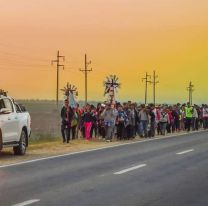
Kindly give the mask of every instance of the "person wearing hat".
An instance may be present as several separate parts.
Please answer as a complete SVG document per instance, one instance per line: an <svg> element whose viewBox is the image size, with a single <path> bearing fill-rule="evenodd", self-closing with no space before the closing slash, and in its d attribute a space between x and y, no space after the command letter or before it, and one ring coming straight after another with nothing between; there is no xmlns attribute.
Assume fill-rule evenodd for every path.
<svg viewBox="0 0 208 206"><path fill-rule="evenodd" d="M63 140L63 143L67 142L68 144L70 140L70 138L71 122L74 115L73 113L73 109L69 106L69 102L67 98L65 101L64 99L64 104L61 110L61 120L62 118L61 125L61 132Z"/></svg>

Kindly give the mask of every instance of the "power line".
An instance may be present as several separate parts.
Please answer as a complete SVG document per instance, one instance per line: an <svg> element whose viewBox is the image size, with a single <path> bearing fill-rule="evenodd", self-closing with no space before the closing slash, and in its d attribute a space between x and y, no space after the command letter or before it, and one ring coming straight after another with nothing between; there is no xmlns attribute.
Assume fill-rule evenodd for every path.
<svg viewBox="0 0 208 206"><path fill-rule="evenodd" d="M4 70L4 72L11 70L21 71L28 72L29 72L28 68L24 68L10 67L6 67L6 69L5 71L5 67L0 67L0 70ZM52 70L47 69L38 69L38 71L47 71L48 72ZM32 69L35 70L37 71L37 68Z"/></svg>
<svg viewBox="0 0 208 206"><path fill-rule="evenodd" d="M16 45L12 44L14 45L10 44L5 44L5 41L4 43L0 42L0 47L2 47L7 48L3 50L10 49L12 49L13 52L16 48L16 52L18 50L19 51L20 50L25 51L26 49L26 51L30 50L31 51L29 52L34 54L34 47L23 47L22 45L20 46ZM11 54L11 52L3 52L6 53ZM13 55L17 55L16 54L12 52Z"/></svg>
<svg viewBox="0 0 208 206"><path fill-rule="evenodd" d="M0 51L1 54L6 56L4 57L5 59L5 57L11 59L11 57L13 58L17 57L15 58L23 58L29 61L31 60L45 62L49 62L49 61L48 59L44 59L37 57L25 55L21 55L13 52L2 52Z"/></svg>
<svg viewBox="0 0 208 206"><path fill-rule="evenodd" d="M51 62L53 66L53 63L56 63L57 73L57 86L56 97L56 101L57 107L58 109L59 95L59 68L63 68L64 70L64 65L62 64L60 64L60 59L61 57L64 62L65 60L65 56L61 56L59 55L59 51L57 51L57 59L56 60L52 60Z"/></svg>
<svg viewBox="0 0 208 206"><path fill-rule="evenodd" d="M38 67L49 67L49 65L41 64L21 64L23 63L15 64L16 63L11 64L1 63L1 66L8 67L18 67L16 68L20 67L24 67L35 68L36 69Z"/></svg>
<svg viewBox="0 0 208 206"><path fill-rule="evenodd" d="M84 63L85 68L84 69L80 69L80 71L84 72L85 78L85 104L87 104L87 91L88 93L87 87L88 85L87 84L88 72L91 72L92 71L92 67L91 69L88 69L88 67L91 63L91 61L87 61L87 56L85 53L85 65Z"/></svg>
<svg viewBox="0 0 208 206"><path fill-rule="evenodd" d="M147 86L148 88L148 83L150 83L152 82L148 79L151 79L151 75L148 75L147 71L146 73L146 75L143 79L142 77L142 81L145 81L145 104L147 104L147 88L148 90Z"/></svg>

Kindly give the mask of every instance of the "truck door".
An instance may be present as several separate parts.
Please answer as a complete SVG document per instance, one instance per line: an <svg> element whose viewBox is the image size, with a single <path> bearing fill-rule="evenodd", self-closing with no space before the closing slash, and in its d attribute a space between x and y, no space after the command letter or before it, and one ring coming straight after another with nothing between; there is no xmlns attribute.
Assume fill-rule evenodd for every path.
<svg viewBox="0 0 208 206"><path fill-rule="evenodd" d="M8 142L17 141L18 141L19 137L18 130L19 132L18 124L18 120L17 115L14 109L13 104L10 99L6 98L3 99L5 107L5 108L11 111L11 112L5 115L4 117L5 121L5 125L6 131Z"/></svg>
<svg viewBox="0 0 208 206"><path fill-rule="evenodd" d="M9 131L9 122L8 120L10 115L8 114L10 113L1 113L0 116L1 129L2 133L3 143L8 142L10 141L11 137L11 133ZM0 109L6 108L3 100L4 99L0 99Z"/></svg>

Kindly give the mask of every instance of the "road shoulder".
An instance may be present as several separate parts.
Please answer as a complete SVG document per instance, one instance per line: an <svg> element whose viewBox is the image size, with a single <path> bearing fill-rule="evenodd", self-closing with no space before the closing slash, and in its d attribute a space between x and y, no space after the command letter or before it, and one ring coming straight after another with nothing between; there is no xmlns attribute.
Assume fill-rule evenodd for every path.
<svg viewBox="0 0 208 206"><path fill-rule="evenodd" d="M54 158L60 156L69 155L86 152L90 152L90 151L103 149L115 147L132 144L135 144L139 142L153 141L163 139L165 139L178 136L178 137L190 134L203 132L203 130L200 131L187 133L186 132L171 134L168 135L163 137L161 136L157 136L154 138L146 139L137 137L133 140L123 141L118 141L114 140L113 142L107 143L105 141L97 139L94 139L90 141L82 140L74 140L72 141L68 144L64 144L59 140L54 141L50 142L38 143L32 143L29 147L26 155L24 156L14 156L14 155L11 148L8 148L0 152L0 166L23 163L26 161L33 161L50 158Z"/></svg>

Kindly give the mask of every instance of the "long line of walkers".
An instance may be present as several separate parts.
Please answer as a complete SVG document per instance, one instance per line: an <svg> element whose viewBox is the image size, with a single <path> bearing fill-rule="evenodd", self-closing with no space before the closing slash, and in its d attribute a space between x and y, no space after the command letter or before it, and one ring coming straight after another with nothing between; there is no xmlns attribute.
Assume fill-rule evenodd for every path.
<svg viewBox="0 0 208 206"><path fill-rule="evenodd" d="M158 105L156 106L152 104L146 105L142 104L138 105L132 102L111 104L107 103L104 104L100 103L96 106L87 104L84 108L79 108L78 104L76 108L70 108L68 100L66 100L61 111L61 116L62 120L61 131L63 141L68 143L72 139L83 138L89 141L93 138L103 139L110 143L113 139L120 140L128 140L133 139L137 136L144 138L151 138L156 136L154 135L165 135L168 133L172 133L184 131L190 132L192 130L198 130L201 128L208 129L208 105L204 104L200 106L196 105L192 106L188 103L187 104L163 105Z"/></svg>

